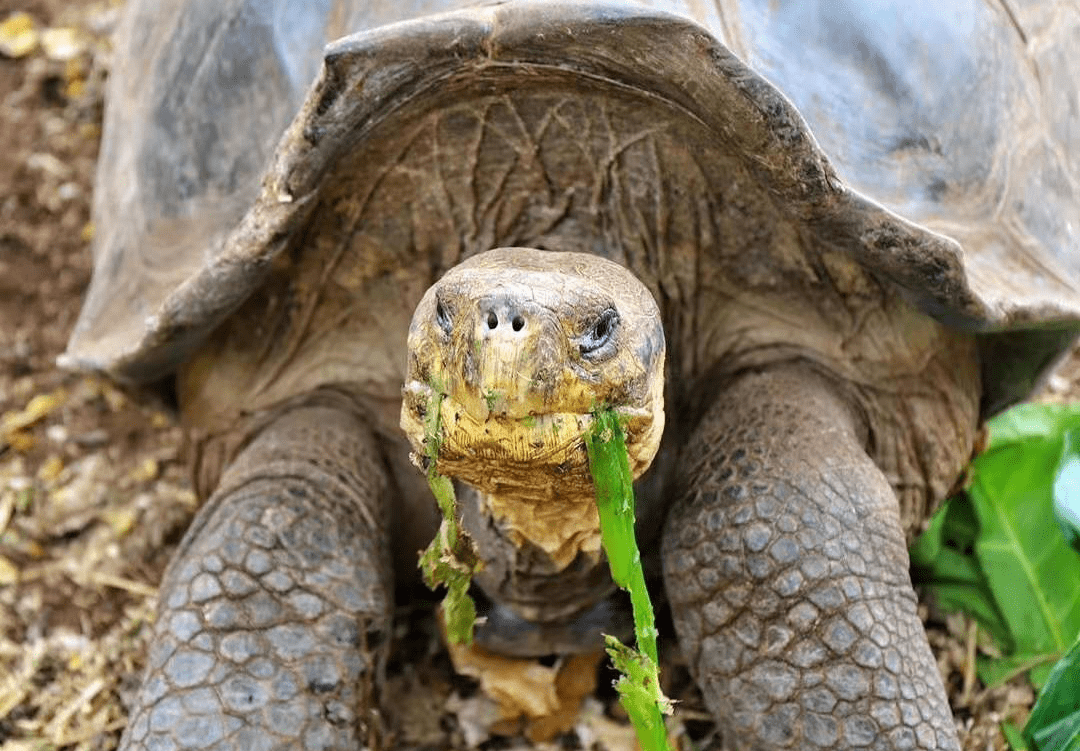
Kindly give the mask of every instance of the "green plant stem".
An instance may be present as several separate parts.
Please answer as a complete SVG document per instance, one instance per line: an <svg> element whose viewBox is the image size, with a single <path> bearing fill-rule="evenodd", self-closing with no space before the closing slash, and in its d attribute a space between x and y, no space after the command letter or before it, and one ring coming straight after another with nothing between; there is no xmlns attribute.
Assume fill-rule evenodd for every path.
<svg viewBox="0 0 1080 751"><path fill-rule="evenodd" d="M612 637L607 637L607 650L617 668L623 675L616 684L620 700L630 717L644 751L660 751L668 748L663 714L670 712L670 703L660 690L655 620L643 573L635 533L635 516L632 475L622 426L614 410L606 409L595 412L593 426L586 435L586 445L596 493L602 540L614 582L630 593L638 652L626 647Z"/></svg>

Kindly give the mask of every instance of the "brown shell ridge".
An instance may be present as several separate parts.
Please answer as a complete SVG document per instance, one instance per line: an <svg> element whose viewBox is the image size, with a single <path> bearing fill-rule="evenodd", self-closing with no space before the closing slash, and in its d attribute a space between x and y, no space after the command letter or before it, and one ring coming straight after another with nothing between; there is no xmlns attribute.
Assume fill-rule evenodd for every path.
<svg viewBox="0 0 1080 751"><path fill-rule="evenodd" d="M625 87L659 98L708 125L727 149L738 155L784 209L813 229L823 243L854 254L862 265L899 286L917 306L945 322L974 331L998 330L1014 324L1015 313L990 304L971 288L960 243L905 220L841 183L799 113L783 94L739 60L701 26L677 16L611 3L568 3L534 0L406 21L345 38L327 46L323 71L277 148L256 202L213 258L166 296L141 328L142 337L102 347L100 340L74 337L61 365L106 370L128 380L146 382L169 372L263 281L264 274L317 199L323 179L331 173L339 156L392 117L397 108L453 76L492 66L515 66L524 76L549 67ZM1040 312L1071 330L1080 312L1063 305Z"/></svg>

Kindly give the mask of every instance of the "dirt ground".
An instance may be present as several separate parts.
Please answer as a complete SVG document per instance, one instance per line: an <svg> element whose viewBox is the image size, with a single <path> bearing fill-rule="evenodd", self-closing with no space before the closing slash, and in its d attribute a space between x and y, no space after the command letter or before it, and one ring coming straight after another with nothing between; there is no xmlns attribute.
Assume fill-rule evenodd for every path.
<svg viewBox="0 0 1080 751"><path fill-rule="evenodd" d="M90 276L90 193L100 127L103 83L108 65L108 37L116 22L120 3L104 1L0 0L0 21L24 25L21 38L8 25L0 39L0 137L0 569L0 751L53 748L112 749L116 745L139 674L159 576L197 506L185 465L182 434L167 406L123 391L102 379L57 371L53 361L63 350ZM532 745L523 738L488 737L492 709L471 680L454 676L436 634L429 597L400 608L377 745L388 748L524 748ZM1033 698L1023 681L987 692L972 677L975 631L963 617L929 618L929 628L968 749L1004 748L997 725L1003 717L1021 721ZM598 691L587 701L574 731L544 745L550 748L632 748L632 733L607 688L611 675L601 671ZM682 748L720 748L711 725L672 648L664 662L669 694L683 701L672 729ZM1041 397L1055 400L1080 399L1080 357L1076 357ZM16 11L28 14L32 27L10 20Z"/></svg>

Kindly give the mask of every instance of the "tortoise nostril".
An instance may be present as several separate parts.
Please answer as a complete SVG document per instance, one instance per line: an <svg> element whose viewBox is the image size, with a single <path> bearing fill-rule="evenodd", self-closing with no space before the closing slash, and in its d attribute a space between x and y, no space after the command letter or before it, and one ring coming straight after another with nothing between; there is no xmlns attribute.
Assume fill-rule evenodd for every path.
<svg viewBox="0 0 1080 751"><path fill-rule="evenodd" d="M521 315L516 315L512 321L512 327L514 331L521 331L525 324L524 320Z"/></svg>
<svg viewBox="0 0 1080 751"><path fill-rule="evenodd" d="M489 329L493 329L497 328L498 324L498 318L494 312L489 312L487 316L486 322Z"/></svg>

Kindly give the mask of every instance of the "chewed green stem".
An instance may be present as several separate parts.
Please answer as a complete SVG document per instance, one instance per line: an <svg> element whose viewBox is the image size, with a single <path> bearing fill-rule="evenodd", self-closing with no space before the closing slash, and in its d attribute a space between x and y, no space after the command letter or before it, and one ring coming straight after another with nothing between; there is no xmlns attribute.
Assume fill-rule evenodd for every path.
<svg viewBox="0 0 1080 751"><path fill-rule="evenodd" d="M593 476L600 519L602 542L615 583L630 593L634 616L636 637L639 649L654 662L658 662L653 610L645 582L635 535L635 512L631 470L622 427L613 409L596 412L593 426L586 438L591 472Z"/></svg>
<svg viewBox="0 0 1080 751"><path fill-rule="evenodd" d="M635 535L635 516L632 477L622 424L613 409L603 409L594 413L594 422L586 437L590 471L594 482L602 539L614 582L630 593L639 652L628 648L612 637L607 637L607 650L617 668L623 674L615 686L635 728L644 751L658 751L669 748L662 714L671 712L671 703L660 690L655 621L651 601L648 594Z"/></svg>
<svg viewBox="0 0 1080 751"><path fill-rule="evenodd" d="M459 523L454 488L450 479L437 473L436 468L441 432L441 403L444 396L437 387L426 411L424 448L427 461L427 478L440 510L442 519L438 532L421 557L420 565L426 585L433 589L442 584L448 588L443 601L443 611L449 640L453 643L472 643L476 614L475 604L468 591L473 573L478 564L478 559L467 535L462 533Z"/></svg>

